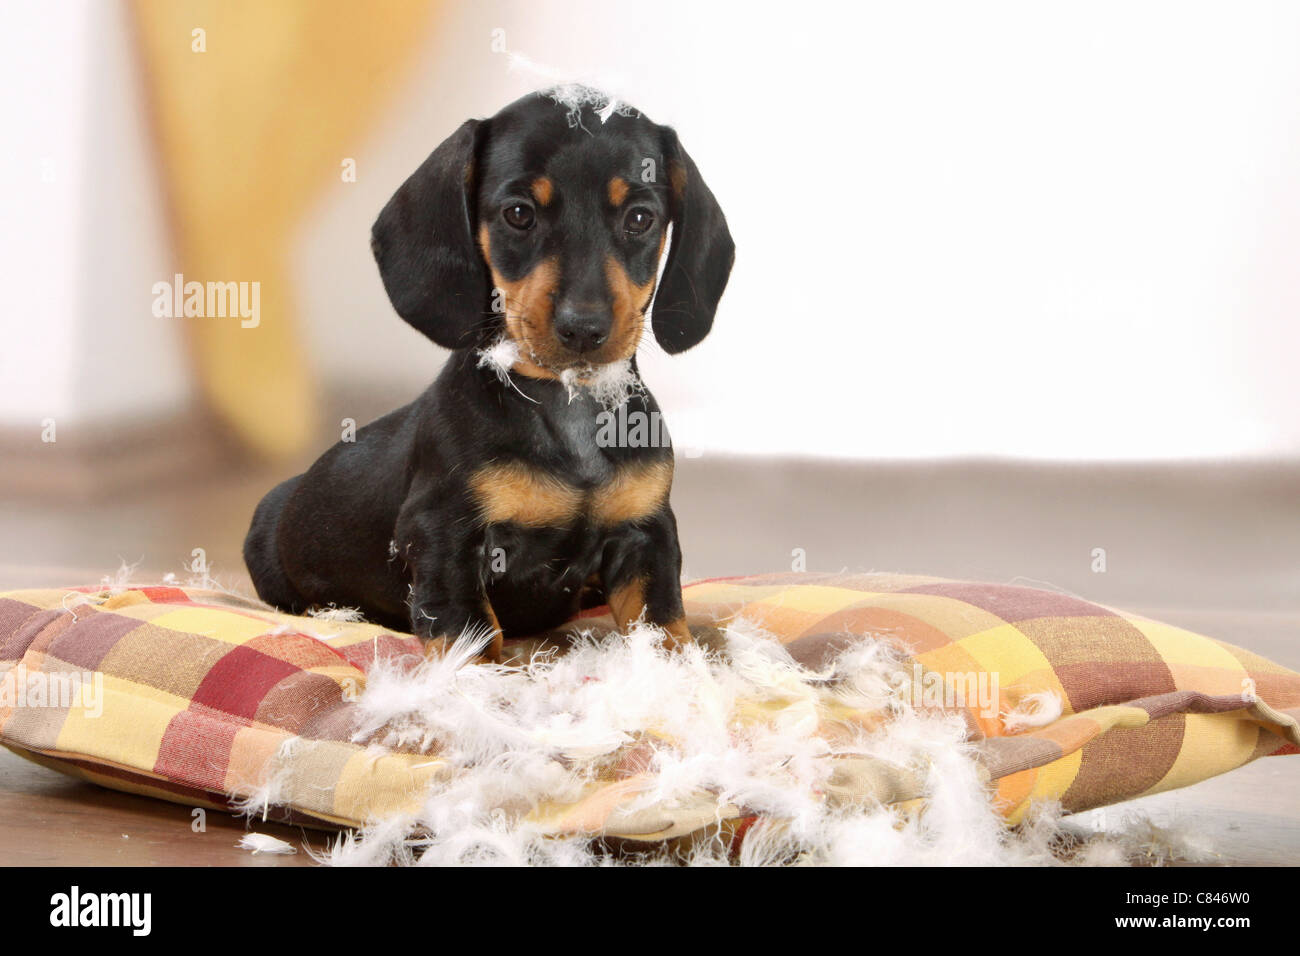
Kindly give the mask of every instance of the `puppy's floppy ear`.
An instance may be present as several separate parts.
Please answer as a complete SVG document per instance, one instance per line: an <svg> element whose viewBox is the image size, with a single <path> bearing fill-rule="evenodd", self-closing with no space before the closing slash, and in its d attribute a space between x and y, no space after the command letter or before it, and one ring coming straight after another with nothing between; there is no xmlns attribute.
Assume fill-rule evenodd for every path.
<svg viewBox="0 0 1300 956"><path fill-rule="evenodd" d="M673 228L670 251L652 309L652 328L657 341L670 354L682 352L699 343L711 329L716 308L725 288L734 260L734 245L722 210L690 157L681 146L675 131L664 128L664 152L672 194L671 204Z"/></svg>
<svg viewBox="0 0 1300 956"><path fill-rule="evenodd" d="M468 120L428 156L388 202L372 227L372 248L389 300L404 320L441 346L453 349L473 344L476 331L483 327L490 291L490 277L473 235L475 159L488 128L485 121Z"/></svg>

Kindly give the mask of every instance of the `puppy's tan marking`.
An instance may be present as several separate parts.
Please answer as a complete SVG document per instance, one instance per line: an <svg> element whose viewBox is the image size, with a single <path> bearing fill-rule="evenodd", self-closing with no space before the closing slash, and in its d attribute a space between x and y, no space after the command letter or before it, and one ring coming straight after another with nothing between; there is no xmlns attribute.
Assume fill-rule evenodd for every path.
<svg viewBox="0 0 1300 956"><path fill-rule="evenodd" d="M610 526L643 518L657 511L668 497L673 477L673 459L668 458L641 464L631 465L620 470L612 479L593 494L590 509L591 515L598 524Z"/></svg>
<svg viewBox="0 0 1300 956"><path fill-rule="evenodd" d="M525 375L538 378L558 378L557 374L533 361L532 355L543 356L552 316L552 294L559 278L558 262L554 258L541 261L524 279L513 281L505 279L492 263L489 225L481 223L478 238L484 261L488 265L494 287L500 290L504 297L506 331L521 347L523 354L515 365L515 370Z"/></svg>
<svg viewBox="0 0 1300 956"><path fill-rule="evenodd" d="M687 172L683 164L676 161L669 161L669 180L672 191L676 199L680 201L684 196L687 183Z"/></svg>
<svg viewBox="0 0 1300 956"><path fill-rule="evenodd" d="M630 187L626 179L618 176L611 178L608 184L607 189L608 198L611 205L616 207L621 206L629 193Z"/></svg>
<svg viewBox="0 0 1300 956"><path fill-rule="evenodd" d="M558 478L520 462L498 463L484 466L474 473L469 482L482 518L489 523L512 522L535 527L560 527L584 515L603 527L648 517L660 508L669 495L673 476L673 460L668 458L623 467L605 484L587 493Z"/></svg>
<svg viewBox="0 0 1300 956"><path fill-rule="evenodd" d="M639 285L633 282L621 262L615 256L606 256L605 267L606 282L611 295L614 320L614 353L620 359L626 359L636 352L644 327L643 317L653 295L655 280L653 276L646 282ZM663 240L661 236L660 249L662 254Z"/></svg>
<svg viewBox="0 0 1300 956"><path fill-rule="evenodd" d="M641 618L646 609L644 581L640 579L636 579L611 592L609 599L609 606L616 625L619 631L625 634L633 623ZM694 639L684 620L680 618L663 625L657 625L665 631L664 646L670 650L678 650L682 645L692 643Z"/></svg>
<svg viewBox="0 0 1300 956"><path fill-rule="evenodd" d="M631 625L640 618L645 609L644 586L642 579L636 579L613 590L609 595L608 604L618 630L622 633L626 633Z"/></svg>
<svg viewBox="0 0 1300 956"><path fill-rule="evenodd" d="M445 657L450 647L451 641L445 636L437 636L426 641L423 646L424 657L430 660Z"/></svg>
<svg viewBox="0 0 1300 956"><path fill-rule="evenodd" d="M562 481L519 462L490 464L481 468L472 475L469 483L483 520L490 523L512 522L535 527L553 527L566 525L579 515L583 504L583 493Z"/></svg>
<svg viewBox="0 0 1300 956"><path fill-rule="evenodd" d="M491 618L494 623L495 631L491 643L475 658L475 663L481 664L488 663L500 663L503 655L503 646L502 633L493 616ZM438 636L424 642L423 649L423 656L428 660L445 657L455 640L446 636Z"/></svg>
<svg viewBox="0 0 1300 956"><path fill-rule="evenodd" d="M670 650L676 650L683 646L694 642L694 637L686 623L683 617L662 626L667 633L664 644Z"/></svg>
<svg viewBox="0 0 1300 956"><path fill-rule="evenodd" d="M496 663L501 663L503 651L503 632L498 619L490 603L485 600L484 605L485 613L493 630L492 638L483 655L487 660Z"/></svg>
<svg viewBox="0 0 1300 956"><path fill-rule="evenodd" d="M554 184L547 176L540 176L532 182L530 190L533 196L540 205L545 206L549 205L554 195Z"/></svg>

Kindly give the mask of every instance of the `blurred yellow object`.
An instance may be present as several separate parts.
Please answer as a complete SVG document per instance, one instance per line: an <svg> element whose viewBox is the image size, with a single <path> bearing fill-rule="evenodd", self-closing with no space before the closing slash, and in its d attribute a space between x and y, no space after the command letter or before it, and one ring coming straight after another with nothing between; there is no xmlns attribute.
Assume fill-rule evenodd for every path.
<svg viewBox="0 0 1300 956"><path fill-rule="evenodd" d="M235 318L204 317L186 319L201 392L220 419L257 452L278 458L301 452L311 436L316 414L314 383L296 328L288 265L295 225L331 180L338 183L343 159L354 156L370 119L397 90L402 73L426 36L433 3L402 0L360 4L343 0L189 0L133 0L161 165L169 200L179 268L188 282L260 282L260 319L253 328Z"/></svg>

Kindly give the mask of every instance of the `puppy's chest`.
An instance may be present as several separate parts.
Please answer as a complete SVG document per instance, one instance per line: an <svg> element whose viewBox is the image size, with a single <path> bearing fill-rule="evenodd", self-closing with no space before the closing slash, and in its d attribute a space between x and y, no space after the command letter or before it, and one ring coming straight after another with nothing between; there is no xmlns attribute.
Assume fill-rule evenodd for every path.
<svg viewBox="0 0 1300 956"><path fill-rule="evenodd" d="M572 400L553 397L539 407L519 455L503 456L477 469L470 478L470 489L482 519L488 524L512 523L526 528L555 529L585 526L597 530L644 518L658 511L668 497L673 473L672 454L643 454L601 440L601 407L584 394Z"/></svg>
<svg viewBox="0 0 1300 956"><path fill-rule="evenodd" d="M668 498L673 474L672 458L666 457L597 464L588 462L585 467L553 470L518 459L481 466L470 478L470 489L481 518L486 524L512 523L526 528L557 529L586 525L601 529L644 518L658 512Z"/></svg>

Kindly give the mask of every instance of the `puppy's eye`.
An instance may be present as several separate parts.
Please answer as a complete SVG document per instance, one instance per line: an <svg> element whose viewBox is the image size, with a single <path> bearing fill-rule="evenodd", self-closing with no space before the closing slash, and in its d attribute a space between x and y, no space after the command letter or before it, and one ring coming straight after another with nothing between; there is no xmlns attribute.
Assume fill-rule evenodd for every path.
<svg viewBox="0 0 1300 956"><path fill-rule="evenodd" d="M523 231L530 229L536 222L535 213L531 206L523 203L519 203L508 207L503 210L503 217L507 224L516 229Z"/></svg>
<svg viewBox="0 0 1300 956"><path fill-rule="evenodd" d="M625 216L624 227L626 233L633 236L641 235L647 232L654 223L654 216L652 212L644 207L632 207Z"/></svg>

